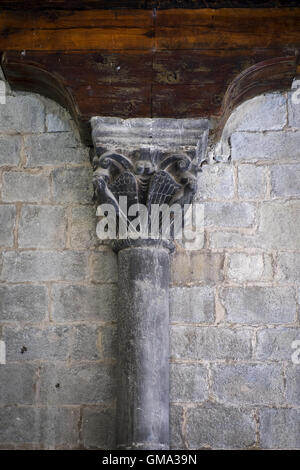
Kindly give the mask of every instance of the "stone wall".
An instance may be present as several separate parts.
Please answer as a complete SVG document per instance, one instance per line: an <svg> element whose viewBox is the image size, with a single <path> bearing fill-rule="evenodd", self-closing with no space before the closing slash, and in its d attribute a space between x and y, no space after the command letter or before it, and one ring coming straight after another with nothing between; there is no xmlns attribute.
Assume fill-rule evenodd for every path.
<svg viewBox="0 0 300 470"><path fill-rule="evenodd" d="M231 140L231 162L204 166L199 176L198 202L205 204L205 230L203 247L197 251L178 249L172 260L171 315L171 440L173 449L196 448L300 448L300 365L292 363L292 341L299 339L300 203L300 105L294 105L287 94L273 94L258 97L242 105L230 118ZM116 257L109 248L99 243L95 236L95 210L92 202L91 171L87 149L82 146L74 125L66 112L50 100L31 94L8 94L6 105L0 105L0 339L6 343L6 364L0 365L0 448L110 448L114 446L116 326L117 270Z"/></svg>

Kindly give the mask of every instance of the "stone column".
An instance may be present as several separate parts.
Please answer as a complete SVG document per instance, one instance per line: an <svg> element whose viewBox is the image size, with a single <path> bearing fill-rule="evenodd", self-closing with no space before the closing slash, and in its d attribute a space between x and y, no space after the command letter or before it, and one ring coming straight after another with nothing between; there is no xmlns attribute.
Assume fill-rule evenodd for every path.
<svg viewBox="0 0 300 470"><path fill-rule="evenodd" d="M117 444L119 449L169 449L169 257L175 246L171 234L167 237L161 232L154 238L150 232L147 237L129 234L125 239L120 227L111 245L118 254L119 277L118 306L118 349L117 434ZM95 197L99 204L110 204L116 212L116 221L129 229L133 222L133 217L125 213L120 201L126 196L128 209L133 204L142 204L148 209L147 228L151 228L151 209L154 204L171 206L177 203L183 210L184 204L190 204L196 191L197 174L204 159L208 130L207 121L200 120L148 119L131 119L127 120L95 117L92 121L95 155L93 159Z"/></svg>
<svg viewBox="0 0 300 470"><path fill-rule="evenodd" d="M168 249L158 246L133 247L121 250L118 254L119 268L119 306L118 325L119 367L117 406L117 440L119 448L156 449L168 449L169 443L169 254Z"/></svg>

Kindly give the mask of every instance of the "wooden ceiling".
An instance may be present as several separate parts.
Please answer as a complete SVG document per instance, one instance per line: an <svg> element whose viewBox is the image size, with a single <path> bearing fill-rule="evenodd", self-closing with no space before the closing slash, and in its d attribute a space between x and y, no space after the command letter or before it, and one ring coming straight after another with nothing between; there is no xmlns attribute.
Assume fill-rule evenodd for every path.
<svg viewBox="0 0 300 470"><path fill-rule="evenodd" d="M201 8L205 5L217 7L228 3L234 7L242 2L233 1L208 2L200 1L110 1L45 1L37 8L37 2L26 1L27 8L19 9L24 2L13 0L8 2L0 1L0 39L3 71L12 88L37 92L53 98L69 109L78 124L85 142L90 144L89 118L96 115L127 117L210 117L216 120L219 134L231 110L246 99L267 91L288 89L297 73L300 44L300 8ZM259 5L270 4L278 6L283 2L252 1L242 3ZM198 9L177 8L163 9L169 6L177 7L189 5ZM125 4L136 9L122 8ZM100 5L102 9L93 8Z"/></svg>

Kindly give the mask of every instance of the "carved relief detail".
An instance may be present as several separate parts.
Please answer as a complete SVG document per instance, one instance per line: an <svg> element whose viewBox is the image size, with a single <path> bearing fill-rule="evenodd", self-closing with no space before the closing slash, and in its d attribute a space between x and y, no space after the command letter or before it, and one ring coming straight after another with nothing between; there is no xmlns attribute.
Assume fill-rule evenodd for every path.
<svg viewBox="0 0 300 470"><path fill-rule="evenodd" d="M94 172L93 176L94 196L98 204L110 204L114 207L117 217L120 217L120 208L119 199L122 195L127 197L128 208L134 204L142 204L146 207L150 218L152 205L162 206L164 204L168 205L179 204L181 208L191 203L197 188L197 173L200 169L198 162L186 153L164 153L158 152L154 153L147 149L134 150L128 157L116 152L106 151L94 157L92 163ZM130 216L126 222L130 223Z"/></svg>

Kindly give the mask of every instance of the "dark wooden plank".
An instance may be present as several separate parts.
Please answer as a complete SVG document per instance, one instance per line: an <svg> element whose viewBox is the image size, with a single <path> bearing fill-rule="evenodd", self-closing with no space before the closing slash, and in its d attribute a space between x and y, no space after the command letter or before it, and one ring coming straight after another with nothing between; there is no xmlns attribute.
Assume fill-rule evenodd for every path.
<svg viewBox="0 0 300 470"><path fill-rule="evenodd" d="M227 10L183 10L159 11L157 15L155 35L157 49L162 50L233 49L274 48L283 47L281 45L299 47L300 8L280 10L272 9L249 10L245 9Z"/></svg>
<svg viewBox="0 0 300 470"><path fill-rule="evenodd" d="M177 10L179 9L157 11L156 16L156 26L161 27L200 26L207 27L213 30L219 28L225 31L240 32L238 31L253 32L262 32L270 27L279 27L279 34L283 33L286 28L291 28L295 31L299 25L299 3L293 8L286 8L282 9L276 8L261 8L257 9L245 8L239 8L235 9L231 8L220 9L216 10L208 8L195 10L191 9Z"/></svg>
<svg viewBox="0 0 300 470"><path fill-rule="evenodd" d="M153 62L153 82L163 85L173 85L194 84L208 85L214 83L222 83L225 88L230 84L233 78L246 69L258 62L278 56L290 55L294 52L293 49L289 51L285 48L279 49L249 50L240 49L238 50L225 50L177 51L159 51L154 55Z"/></svg>
<svg viewBox="0 0 300 470"><path fill-rule="evenodd" d="M38 50L42 51L85 50L149 50L154 48L153 31L145 28L75 28L77 29L27 30L8 31L3 28L0 32L0 41L2 50Z"/></svg>
<svg viewBox="0 0 300 470"><path fill-rule="evenodd" d="M298 6L297 0L109 0L45 0L39 3L35 0L0 0L0 6L9 9L19 9L24 7L32 9L74 9L81 10L97 8L102 9L126 9L130 8L139 9L148 9L157 8L161 9L180 8L193 8L197 9L206 8L247 8L249 7L262 8L285 7Z"/></svg>
<svg viewBox="0 0 300 470"><path fill-rule="evenodd" d="M213 84L209 85L170 85L167 87L159 85L153 85L152 92L152 117L166 117L183 118L188 116L191 117L209 117L217 114L222 102L222 85Z"/></svg>
<svg viewBox="0 0 300 470"><path fill-rule="evenodd" d="M162 50L243 49L248 50L259 48L299 47L300 15L300 8L293 9L260 9L180 10L168 10L153 12L136 10L127 12L123 10L74 12L70 11L12 12L3 12L0 16L0 40L2 50L35 50L52 51L75 50Z"/></svg>
<svg viewBox="0 0 300 470"><path fill-rule="evenodd" d="M91 88L87 87L81 87L71 90L83 118L89 118L96 115L109 116L116 116L124 118L135 117L146 117L151 115L151 86L128 87L124 86L115 87L117 86L96 86Z"/></svg>
<svg viewBox="0 0 300 470"><path fill-rule="evenodd" d="M106 10L95 10L79 11L65 10L61 11L43 10L32 11L27 9L18 12L7 10L2 11L0 17L0 28L5 27L8 31L25 30L55 29L98 28L106 27L115 28L121 27L124 28L151 28L154 23L154 15L152 11L134 10L118 10L114 11Z"/></svg>
<svg viewBox="0 0 300 470"><path fill-rule="evenodd" d="M143 85L150 84L152 80L152 52L142 52L138 51L109 53L110 52L77 52L65 54L58 52L44 52L30 51L25 53L21 52L7 52L6 57L9 62L22 63L35 66L39 68L43 68L48 71L59 76L61 81L67 84L76 86L85 85L117 85L130 86L142 84Z"/></svg>

